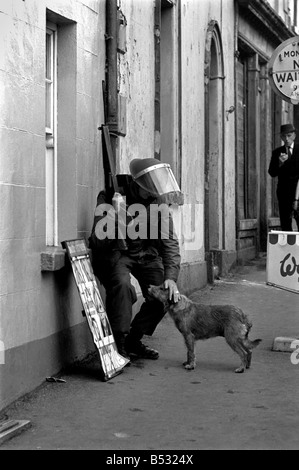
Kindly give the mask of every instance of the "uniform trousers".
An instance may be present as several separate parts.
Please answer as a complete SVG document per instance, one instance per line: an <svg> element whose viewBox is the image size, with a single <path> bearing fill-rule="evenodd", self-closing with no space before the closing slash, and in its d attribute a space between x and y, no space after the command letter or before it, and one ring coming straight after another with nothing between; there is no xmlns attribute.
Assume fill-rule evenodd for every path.
<svg viewBox="0 0 299 470"><path fill-rule="evenodd" d="M120 337L129 333L131 328L131 334L136 338L142 338L143 334L152 335L156 327L165 314L163 304L155 299L149 298L147 292L149 285L161 285L164 280L164 269L161 257L145 256L132 256L122 255L115 265L107 269L104 275L103 283L106 290L106 309L113 333L116 337ZM137 299L135 290L131 283L131 273L139 283L143 296L145 300L132 322L132 307Z"/></svg>

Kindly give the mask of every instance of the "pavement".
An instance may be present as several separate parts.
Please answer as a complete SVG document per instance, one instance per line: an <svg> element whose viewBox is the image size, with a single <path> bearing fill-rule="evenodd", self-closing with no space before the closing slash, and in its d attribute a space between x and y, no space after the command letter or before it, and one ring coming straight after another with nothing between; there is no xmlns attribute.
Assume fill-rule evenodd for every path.
<svg viewBox="0 0 299 470"><path fill-rule="evenodd" d="M284 450L299 449L299 403L298 399L299 377L299 361L292 361L290 352L272 351L273 342L276 337L299 337L299 294L266 285L266 257L261 255L258 259L239 267L225 278L216 279L215 284L191 294L192 299L208 304L212 303L233 304L243 309L253 322L250 339L262 338L262 343L254 350L251 368L243 374L235 374L234 370L239 364L239 359L228 346L222 337L196 343L197 367L194 371L187 371L181 366L186 357L185 343L169 316L165 317L152 337L144 338L147 344L159 350L160 358L156 361L137 359L119 375L106 382L99 380L99 364L95 355L82 363L62 372L60 376L65 382L44 383L38 388L4 410L6 419L29 420L31 424L30 428L2 444L0 450L101 450L117 452L145 450L153 452L157 451L240 450Z"/></svg>

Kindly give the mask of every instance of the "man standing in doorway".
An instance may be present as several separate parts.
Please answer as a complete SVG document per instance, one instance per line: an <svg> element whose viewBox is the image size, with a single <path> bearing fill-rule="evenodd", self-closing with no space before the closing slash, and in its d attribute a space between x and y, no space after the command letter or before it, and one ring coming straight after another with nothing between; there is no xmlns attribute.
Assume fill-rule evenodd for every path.
<svg viewBox="0 0 299 470"><path fill-rule="evenodd" d="M295 142L296 134L296 130L292 124L285 124L281 126L281 138L284 143L284 145L273 150L268 172L271 177L278 177L277 190L277 195L279 210L281 230L284 231L292 231L292 219L294 215L299 232L299 219L297 211L293 211L294 207L296 188L299 178L299 145Z"/></svg>

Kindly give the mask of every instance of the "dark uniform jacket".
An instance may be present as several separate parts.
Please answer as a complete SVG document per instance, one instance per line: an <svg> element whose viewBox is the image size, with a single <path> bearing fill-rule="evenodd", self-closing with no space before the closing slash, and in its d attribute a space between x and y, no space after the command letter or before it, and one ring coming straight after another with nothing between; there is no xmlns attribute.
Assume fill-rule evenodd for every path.
<svg viewBox="0 0 299 470"><path fill-rule="evenodd" d="M168 238L163 238L161 228L161 220L159 220L158 226L156 232L159 235L154 239L150 237L150 230L149 215L150 204L159 204L153 197L145 202L138 197L138 188L136 183L132 181L128 187L125 194L127 206L137 203L142 204L146 207L148 224L147 225L148 231L146 239L137 238L137 240L126 239L127 247L126 251L121 250L117 239L112 240L107 238L100 240L96 237L95 231L97 223L105 216L95 215L92 231L89 241L92 252L92 260L94 271L101 282L105 276L105 272L109 271L109 267L114 266L123 254L137 258L154 259L161 256L164 267L164 280L169 279L177 281L180 269L180 264L181 260L178 240L174 231L173 220L170 211L168 215L169 219L169 227ZM97 206L106 203L111 204L111 198L108 198L105 191L101 191L98 196L97 201Z"/></svg>
<svg viewBox="0 0 299 470"><path fill-rule="evenodd" d="M281 153L287 153L285 145L275 149L272 153L272 157L270 163L268 172L271 177L278 177L277 192L278 197L283 196L289 200L293 200L295 195L296 187L299 177L299 145L295 143L293 149L292 156L284 163L280 167L279 162L279 157Z"/></svg>

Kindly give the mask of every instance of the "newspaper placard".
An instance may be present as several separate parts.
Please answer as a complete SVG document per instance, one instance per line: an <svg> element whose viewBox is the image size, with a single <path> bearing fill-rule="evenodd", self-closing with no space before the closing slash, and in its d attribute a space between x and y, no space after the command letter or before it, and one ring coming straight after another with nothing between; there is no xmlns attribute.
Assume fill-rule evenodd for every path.
<svg viewBox="0 0 299 470"><path fill-rule="evenodd" d="M92 267L87 245L84 239L77 239L62 242L62 246L66 249L70 260L74 276L78 289L88 324L96 347L100 357L104 380L108 380L120 373L129 362L129 360L120 355L118 352L107 314L103 303Z"/></svg>

